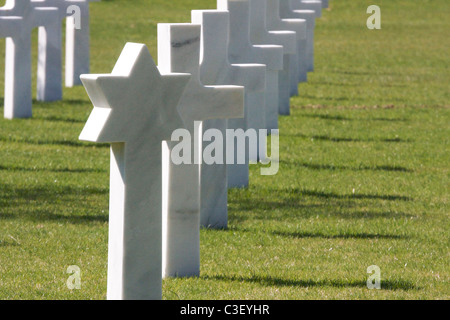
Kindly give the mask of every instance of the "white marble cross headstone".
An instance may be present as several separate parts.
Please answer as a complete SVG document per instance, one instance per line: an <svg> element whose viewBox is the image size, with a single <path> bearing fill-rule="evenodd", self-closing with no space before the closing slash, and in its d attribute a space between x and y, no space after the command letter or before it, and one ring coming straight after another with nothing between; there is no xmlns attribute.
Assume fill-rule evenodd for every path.
<svg viewBox="0 0 450 320"><path fill-rule="evenodd" d="M230 64L228 57L228 44L230 24L229 12L216 10L193 10L192 15L192 23L202 25L200 78L201 82L207 85L238 85L245 86L245 94L265 90L265 82L266 66L255 64ZM227 228L228 224L227 195L227 164L223 163L201 164L201 226L211 228ZM211 129L220 131L223 137L226 137L227 120L219 119L205 120L202 125L203 132ZM226 148L224 144L222 151L225 156ZM246 105L245 110L249 112Z"/></svg>
<svg viewBox="0 0 450 320"><path fill-rule="evenodd" d="M296 33L293 31L268 31L266 27L266 0L250 0L250 39L253 44L269 44L282 45L284 50L283 65L283 70L280 70L278 78L279 85L278 88L278 95L272 94L266 96L266 104L269 106L276 105L276 108L270 107L269 110L271 112L266 113L266 121L267 129L278 129L278 114L289 114L290 104L290 74L296 70L291 70L290 59L296 59L297 54L296 39Z"/></svg>
<svg viewBox="0 0 450 320"><path fill-rule="evenodd" d="M267 67L266 91L250 93L247 95L248 101L248 109L247 118L243 121L228 120L228 129L266 129L265 113L266 111L265 97L268 95L278 95L278 72L283 69L283 47L276 45L252 45L250 41L249 8L248 0L217 0L217 8L220 10L228 10L230 13L230 36L228 49L228 53L230 63L256 63L265 64ZM246 164L237 164L237 159L234 164L228 164L227 170L229 187L246 187L249 183L249 166L248 161L258 159L250 159L248 154L245 155ZM266 144L266 140L258 141L259 145L256 150L264 150ZM246 150L234 150L235 157L238 157L240 152L246 152ZM265 152L263 151L261 158L263 158Z"/></svg>
<svg viewBox="0 0 450 320"><path fill-rule="evenodd" d="M291 2L291 8L295 10L312 10L316 13L316 18L320 18L322 15L322 2L319 0L290 0Z"/></svg>
<svg viewBox="0 0 450 320"><path fill-rule="evenodd" d="M200 126L198 122L210 119L240 118L244 116L244 88L240 86L204 86L200 80L199 74L201 25L186 24L158 24L158 57L159 67L166 72L175 72L190 73L192 76L180 101L178 109L189 134L188 150L183 149L183 157L187 153L193 155L184 163L174 164L175 147L180 144L173 141L168 142L170 156L168 167L168 183L167 206L164 213L163 232L163 277L178 276L198 276L200 271L200 164L198 157L200 148L196 146L199 141Z"/></svg>
<svg viewBox="0 0 450 320"><path fill-rule="evenodd" d="M31 35L32 29L38 26L50 26L54 24L57 18L57 8L50 7L40 8L35 8L30 0L7 0L6 5L0 8L0 17L9 17L14 16L23 18L19 27L10 31L9 35L6 39L5 66L5 86L4 109L4 115L6 119L21 118L27 118L32 116L31 64Z"/></svg>
<svg viewBox="0 0 450 320"><path fill-rule="evenodd" d="M280 0L271 0L267 2L267 28L270 30L288 30L295 31L297 36L297 51L298 53L297 60L298 75L291 78L291 95L298 95L298 82L303 82L307 80L306 57L306 21L301 19L280 19Z"/></svg>
<svg viewBox="0 0 450 320"><path fill-rule="evenodd" d="M81 140L111 144L110 202L108 272L108 299L161 299L162 295L162 171L162 141L171 139L172 131L183 126L182 120L176 108L180 98L190 78L189 74L180 74L160 73L145 45L127 43L111 74L99 75L82 75L81 79L94 106L93 110L80 136Z"/></svg>
<svg viewBox="0 0 450 320"><path fill-rule="evenodd" d="M54 7L58 8L58 20L49 27L39 27L39 44L38 85L37 100L48 101L60 100L62 97L62 63L61 59L62 49L61 20L66 19L65 81L67 87L81 84L80 75L89 73L90 67L90 46L89 23L89 2L97 2L101 0L32 0L35 7ZM78 27L75 22L79 23Z"/></svg>
<svg viewBox="0 0 450 320"><path fill-rule="evenodd" d="M314 71L314 39L315 17L315 11L311 10L293 10L291 6L291 0L280 0L280 14L281 18L285 19L289 18L296 19L305 19L307 26L306 49L306 55L307 59L306 64L307 71Z"/></svg>
<svg viewBox="0 0 450 320"><path fill-rule="evenodd" d="M89 72L90 68L90 25L89 2L97 2L102 0L69 0L68 2L69 6L77 5L80 9L80 27L76 29L75 16L70 16L71 12L66 9L66 14L68 15L66 25L66 64L65 83L67 87L70 87L81 84L80 75Z"/></svg>

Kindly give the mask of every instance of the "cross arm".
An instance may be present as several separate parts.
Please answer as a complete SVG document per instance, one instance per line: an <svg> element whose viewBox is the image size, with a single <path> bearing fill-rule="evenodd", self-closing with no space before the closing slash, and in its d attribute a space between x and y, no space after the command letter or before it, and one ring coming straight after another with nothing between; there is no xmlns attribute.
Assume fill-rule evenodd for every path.
<svg viewBox="0 0 450 320"><path fill-rule="evenodd" d="M260 50L260 56L262 57L261 61L257 61L260 63L264 63L266 64L268 69L275 70L282 70L283 68L283 58L284 54L283 47L278 45L255 45L254 47Z"/></svg>
<svg viewBox="0 0 450 320"><path fill-rule="evenodd" d="M0 17L0 38L3 38L10 37L17 33L17 30L20 30L21 27L23 22L23 18L22 17L10 16L8 17Z"/></svg>
<svg viewBox="0 0 450 320"><path fill-rule="evenodd" d="M283 46L284 52L286 54L294 54L297 52L296 45L296 33L293 31L269 31L268 36L268 41L269 41L274 44Z"/></svg>
<svg viewBox="0 0 450 320"><path fill-rule="evenodd" d="M33 16L33 25L36 26L44 26L48 24L50 22L55 20L53 19L58 19L58 15L59 13L58 8L54 7L37 7L35 8L34 9L36 14L34 15Z"/></svg>
<svg viewBox="0 0 450 320"><path fill-rule="evenodd" d="M306 10L293 10L292 13L292 17L300 19L305 19L307 23L309 28L314 28L315 24L315 20L316 14L314 10L308 10L304 9Z"/></svg>
<svg viewBox="0 0 450 320"><path fill-rule="evenodd" d="M295 10L302 10L306 9L307 10L311 10L315 11L316 18L320 18L322 15L322 3L321 1L313 0L307 0L309 1L301 0L292 0L292 8Z"/></svg>
<svg viewBox="0 0 450 320"><path fill-rule="evenodd" d="M296 32L297 34L297 38L300 39L306 39L306 20L302 19L282 19L282 21L285 26L284 28L288 30L292 30Z"/></svg>
<svg viewBox="0 0 450 320"><path fill-rule="evenodd" d="M266 86L265 82L266 74L266 65L260 64L232 64L232 67L235 67L232 75L233 79L237 79L237 81L233 81L234 84L240 85L245 87L245 90L252 91L264 91Z"/></svg>
<svg viewBox="0 0 450 320"><path fill-rule="evenodd" d="M229 86L204 86L207 91L199 97L198 107L194 111L195 115L190 116L194 119L202 120L215 119L242 118L244 117L244 87L228 85Z"/></svg>

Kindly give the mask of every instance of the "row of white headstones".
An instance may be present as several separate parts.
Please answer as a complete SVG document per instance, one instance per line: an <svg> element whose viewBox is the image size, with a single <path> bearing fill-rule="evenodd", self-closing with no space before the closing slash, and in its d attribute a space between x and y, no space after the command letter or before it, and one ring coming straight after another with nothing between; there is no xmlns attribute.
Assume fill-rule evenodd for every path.
<svg viewBox="0 0 450 320"><path fill-rule="evenodd" d="M80 75L89 72L90 57L89 52L89 3L101 0L7 0L4 6L0 8L0 38L6 38L5 67L4 117L8 119L19 118L27 118L32 116L32 68L31 37L33 28L38 28L38 59L37 82L37 101L56 101L62 99L62 20L67 18L66 29L66 54L65 83L67 87L81 84ZM75 18L79 19L79 28L75 23Z"/></svg>
<svg viewBox="0 0 450 320"><path fill-rule="evenodd" d="M232 164L173 164L170 155L176 143L170 140L174 130L185 127L196 140L206 129L217 129L225 136L226 129L278 129L278 116L290 114L290 97L298 94L298 83L307 80L307 72L314 70L314 36L315 20L328 5L326 0L217 0L217 10L193 10L191 23L175 24L158 24L158 67L144 44L128 43L123 50L111 74L82 74L81 80L94 106L93 110L80 136L81 140L111 144L109 231L107 299L162 299L162 278L196 276L200 275L200 228L226 228L228 223L227 192L229 187L246 187L249 183L249 158L244 165ZM24 32L14 36L14 26L1 30L13 41L27 47L29 40L12 40L23 37ZM33 5L32 10L38 16L39 9ZM28 50L26 57L16 57L29 61ZM13 23L26 23L18 18ZM6 20L0 18L0 26ZM70 3L76 0L61 0Z"/></svg>

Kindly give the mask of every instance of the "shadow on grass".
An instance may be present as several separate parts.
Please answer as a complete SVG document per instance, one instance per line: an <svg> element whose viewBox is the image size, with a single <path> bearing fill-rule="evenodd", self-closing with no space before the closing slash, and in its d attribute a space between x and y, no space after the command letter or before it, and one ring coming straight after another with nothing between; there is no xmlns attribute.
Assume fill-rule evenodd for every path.
<svg viewBox="0 0 450 320"><path fill-rule="evenodd" d="M410 237L400 235L385 234L365 233L354 233L332 234L325 234L318 232L313 233L309 232L295 232L274 231L272 234L284 237L301 239L304 238L312 238L335 239L406 239Z"/></svg>
<svg viewBox="0 0 450 320"><path fill-rule="evenodd" d="M335 74L357 75L367 75L371 76L375 75L380 76L398 76L399 74L397 73L389 72L373 71L369 72L369 71L345 70L337 70L335 71L330 71L330 73Z"/></svg>
<svg viewBox="0 0 450 320"><path fill-rule="evenodd" d="M354 199L371 199L378 200L399 201L412 201L413 199L409 197L405 196L397 195L389 195L367 194L352 194L344 195L332 192L327 192L295 188L286 190L290 195L317 197L319 198L330 199L330 198L337 199L349 200Z"/></svg>
<svg viewBox="0 0 450 320"><path fill-rule="evenodd" d="M89 187L59 186L37 186L24 188L20 188L12 187L8 185L0 184L0 193L2 194L2 198L0 200L4 200L6 196L7 197L11 197L11 200L16 200L17 198L21 198L24 200L35 200L41 198L50 199L59 199L63 195L81 196L84 195L104 195L109 193L108 188Z"/></svg>
<svg viewBox="0 0 450 320"><path fill-rule="evenodd" d="M22 212L23 217L27 217L35 221L40 221L57 222L75 224L88 224L97 222L98 223L107 223L109 220L108 214L106 212L104 215L86 214L73 214L69 215L57 214L47 211L43 210L35 210L28 212ZM28 217L29 215L33 215L33 217Z"/></svg>
<svg viewBox="0 0 450 320"><path fill-rule="evenodd" d="M325 120L346 121L376 121L397 122L405 122L409 120L405 118L385 118L381 117L377 118L351 118L338 115L320 114L300 114L301 117L306 117Z"/></svg>
<svg viewBox="0 0 450 320"><path fill-rule="evenodd" d="M406 167L398 166L385 165L371 166L364 166L362 165L354 167L348 166L337 165L321 164L317 164L311 163L292 160L288 161L284 160L280 160L281 164L293 165L294 166L299 166L314 170L339 170L362 171L377 171L400 172L407 172L409 173L414 171Z"/></svg>
<svg viewBox="0 0 450 320"><path fill-rule="evenodd" d="M20 219L24 219L30 221L43 222L41 221L75 224L107 223L109 220L108 214L100 215L93 215L89 214L77 215L67 215L52 213L51 210L29 210L20 210L20 213L16 214L5 214L0 213L0 220Z"/></svg>
<svg viewBox="0 0 450 320"><path fill-rule="evenodd" d="M315 239L315 238L332 240L335 239L376 239L399 240L403 240L411 238L406 235L384 234L361 232L346 233L334 234L325 234L321 232L297 232L277 231L265 232L263 233L269 233L273 235L287 238L300 239ZM207 231L220 232L254 232L254 230L240 228L235 226L229 226L231 227L214 229L202 228Z"/></svg>
<svg viewBox="0 0 450 320"><path fill-rule="evenodd" d="M57 187L49 186L44 186L25 188L17 188L4 185L0 185L0 220L21 219L36 221L59 221L64 222L86 224L94 222L108 222L108 216L107 209L105 214L88 214L91 212L101 212L103 206L107 206L106 200L109 190L100 188Z"/></svg>
<svg viewBox="0 0 450 320"><path fill-rule="evenodd" d="M20 246L20 244L14 241L4 240L0 240L0 248L3 247L9 247Z"/></svg>
<svg viewBox="0 0 450 320"><path fill-rule="evenodd" d="M23 219L28 221L43 222L42 221L74 224L108 223L109 219L108 214L100 215L93 215L89 214L77 215L67 215L52 213L51 210L30 210L20 210L20 212L16 214L6 214L0 213L0 220Z"/></svg>
<svg viewBox="0 0 450 320"><path fill-rule="evenodd" d="M354 118L350 118L337 115L329 115L325 114L321 115L317 114L300 114L301 117L307 117L311 118L327 120L346 121L352 121L356 120Z"/></svg>
<svg viewBox="0 0 450 320"><path fill-rule="evenodd" d="M64 146L77 147L100 148L109 148L111 144L101 143L92 143L75 140L42 140L20 139L14 139L10 137L0 137L0 141L11 143L9 142L23 143L37 145L49 145Z"/></svg>
<svg viewBox="0 0 450 320"><path fill-rule="evenodd" d="M321 81L314 82L314 85L319 86L325 86L330 87L334 86L341 87L359 87L363 86L363 83L356 83L340 82L322 81Z"/></svg>
<svg viewBox="0 0 450 320"><path fill-rule="evenodd" d="M201 276L200 279L207 280L214 280L230 282L249 283L254 283L263 286L288 287L299 287L303 288L320 287L349 288L367 288L367 280L352 280L348 281L336 279L324 280L314 280L310 279L304 280L298 280L286 279L269 276L252 276L248 277L244 276L226 275L216 275L212 276ZM404 280L381 280L381 290L393 290L391 291L400 290L416 290L421 289L415 286L412 282Z"/></svg>
<svg viewBox="0 0 450 320"><path fill-rule="evenodd" d="M285 188L281 189L269 189L263 190L274 196L278 196L279 199L285 199L289 201L302 199L300 198L304 196L324 199L328 199L349 200L347 201L356 200L371 200L369 199L377 200L400 201L413 201L413 198L405 196L400 195L380 194L340 194L333 192L329 192L312 190L296 188ZM258 201L256 198L252 200Z"/></svg>
<svg viewBox="0 0 450 320"><path fill-rule="evenodd" d="M287 221L315 218L315 217L328 218L334 218L348 220L354 220L363 219L367 220L384 219L401 219L416 218L416 216L401 212L391 212L387 211L381 212L371 211L367 212L363 211L347 211L331 210L325 205L315 210L305 209L298 209L298 206L275 203L265 203L258 205L245 205L247 204L232 206L229 209L229 218L230 224L239 224L245 221L257 220L264 221L272 220L277 221L284 219ZM280 212L279 209L286 209ZM303 206L304 208L308 208L308 206ZM238 229L238 231L242 231L242 229ZM362 238L363 234L359 237ZM302 236L307 236L306 234Z"/></svg>
<svg viewBox="0 0 450 320"><path fill-rule="evenodd" d="M34 120L40 120L52 122L58 122L75 123L86 123L86 119L82 120L81 119L67 118L55 116L47 116L45 117L33 117Z"/></svg>
<svg viewBox="0 0 450 320"><path fill-rule="evenodd" d="M319 101L324 100L336 102L334 101L343 101L350 102L348 97L332 97L319 95L315 95L309 94L304 92L301 96L304 99L309 99L315 101ZM279 115L282 117L285 115Z"/></svg>
<svg viewBox="0 0 450 320"><path fill-rule="evenodd" d="M298 134L288 134L283 136L290 137L298 137L306 139L311 139L320 141L341 142L376 142L399 143L409 143L414 142L413 140L409 139L402 139L397 137L395 138L382 138L378 139L372 138L363 139L357 138L335 137L333 137L325 135L307 135L300 133L296 133Z"/></svg>
<svg viewBox="0 0 450 320"><path fill-rule="evenodd" d="M56 104L61 105L59 104L68 105L77 105L90 104L92 103L88 99L84 100L80 99L66 99L54 101L45 102L43 101L39 101L33 98L32 102L34 107L42 109L54 109Z"/></svg>
<svg viewBox="0 0 450 320"><path fill-rule="evenodd" d="M11 167L0 165L0 171L9 171L30 172L45 172L66 173L104 173L108 171L104 169L84 168L77 168L73 169L67 168L31 168L21 167L11 166Z"/></svg>
<svg viewBox="0 0 450 320"><path fill-rule="evenodd" d="M347 211L336 211L328 214L334 216L345 219L379 219L377 218L391 219L395 218L396 219L406 218L407 219L412 218L416 218L417 216L410 214L402 212L395 212L383 211L379 212L375 211L355 211L351 212Z"/></svg>
<svg viewBox="0 0 450 320"><path fill-rule="evenodd" d="M266 220L270 219L275 220L285 219L290 220L307 219L313 217L348 219L383 219L406 218L417 217L413 215L403 212L384 210L380 208L367 209L368 204L365 200L410 201L414 199L405 196L397 195L390 195L356 194L344 195L335 193L301 189L269 189L262 190L257 194L253 195L252 191L248 192L244 190L234 194L234 190L232 190L228 200L229 206L229 219L234 223L238 223L250 220Z"/></svg>

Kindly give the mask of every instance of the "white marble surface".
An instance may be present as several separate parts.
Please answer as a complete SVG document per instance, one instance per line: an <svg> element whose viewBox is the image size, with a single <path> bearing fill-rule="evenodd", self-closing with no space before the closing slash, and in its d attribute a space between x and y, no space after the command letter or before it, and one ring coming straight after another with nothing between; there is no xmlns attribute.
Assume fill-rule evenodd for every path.
<svg viewBox="0 0 450 320"><path fill-rule="evenodd" d="M62 100L62 54L61 45L62 41L61 26L60 20L57 18L58 14L56 14L54 19L44 26L40 26L38 29L38 53L37 76L37 94L36 99L39 101L55 101Z"/></svg>
<svg viewBox="0 0 450 320"><path fill-rule="evenodd" d="M305 20L307 25L306 44L306 55L307 59L306 64L307 71L310 72L314 70L314 40L315 18L315 10L294 10L291 5L291 0L280 0L280 14L281 18L285 19L290 18L295 19L297 18Z"/></svg>
<svg viewBox="0 0 450 320"><path fill-rule="evenodd" d="M277 94L277 87L274 82L269 80L277 76L278 72L283 69L283 47L278 45L253 45L250 41L250 21L249 4L248 0L217 0L217 8L220 10L226 10L230 12L230 39L228 49L229 62L234 63L258 63L267 65L267 72L269 79L266 83L266 92L260 92L250 93L246 95L248 103L248 112L244 121L236 121L232 120L228 121L228 129L253 129L257 130L262 129L266 129L265 112L265 98L267 94ZM237 160L232 164L228 164L228 187L244 187L248 186L249 180L249 167L248 163L250 160L255 161L260 159L250 159L248 152L245 153L246 164L237 164ZM235 155L238 156L243 150L235 150ZM265 140L258 146L265 147ZM264 148L261 148L263 154L265 153ZM272 87L267 87L268 83Z"/></svg>
<svg viewBox="0 0 450 320"><path fill-rule="evenodd" d="M292 9L297 10L311 10L315 11L316 15L316 18L320 18L322 15L322 2L319 0L290 0Z"/></svg>
<svg viewBox="0 0 450 320"><path fill-rule="evenodd" d="M193 139L198 141L200 129L196 122L211 119L239 118L244 116L244 87L231 85L217 86L206 86L201 82L199 73L201 34L201 26L197 24L158 24L158 56L159 68L167 72L173 72L190 73L192 76L180 101L178 108L185 126ZM177 276L183 277L200 275L200 165L194 155L199 155L199 151L194 148L195 143L191 142L192 164L183 164L177 165L169 159L163 159L168 162L168 183L167 206L164 211L163 216L163 277ZM168 142L168 154L171 154L178 142Z"/></svg>
<svg viewBox="0 0 450 320"><path fill-rule="evenodd" d="M293 74L291 78L291 96L298 95L298 83L303 82L307 80L306 55L306 21L302 19L282 19L280 16L280 0L271 0L267 2L267 28L273 30L290 30L296 32L297 40L297 52L298 54L296 64L294 61L291 68L297 68L297 75Z"/></svg>
<svg viewBox="0 0 450 320"><path fill-rule="evenodd" d="M22 26L23 22L23 18L18 16L10 16L6 17L0 16L0 38L5 38L10 37L15 34L16 34L16 30Z"/></svg>
<svg viewBox="0 0 450 320"><path fill-rule="evenodd" d="M322 8L329 8L329 0L320 0L322 4Z"/></svg>
<svg viewBox="0 0 450 320"><path fill-rule="evenodd" d="M75 4L80 7L81 11L80 13L81 25L79 29L74 28L74 17L72 16L67 17L66 28L66 57L65 55L66 64L65 83L67 87L70 87L81 84L80 79L81 74L89 72L90 68L90 23L89 2L96 2L101 0L87 0L81 1L73 0L68 2L71 5Z"/></svg>
<svg viewBox="0 0 450 320"><path fill-rule="evenodd" d="M88 1L100 1L98 0L24 0L18 1L8 0L4 7L0 8L0 16L24 16L24 23L13 35L12 39L7 40L7 57L8 61L6 69L12 70L13 74L7 74L5 84L6 92L10 92L9 96L5 96L5 105L9 105L5 110L5 118L31 117L31 102L24 102L29 99L28 86L24 81L20 91L26 94L15 94L18 78L27 79L29 66L24 61L30 46L24 43L29 41L31 29L39 27L38 39L37 90L36 100L41 101L54 101L62 99L62 49L61 20L68 15L67 8L72 5L79 7L81 14L81 30L75 30L69 22L66 31L67 36L66 47L66 79L72 79L65 82L70 86L81 83L79 75L89 72L89 26ZM15 66L14 63L19 61L24 64Z"/></svg>
<svg viewBox="0 0 450 320"><path fill-rule="evenodd" d="M59 50L59 55L61 55L61 20L66 19L66 39L65 62L65 83L67 87L81 84L80 75L89 73L90 67L90 27L89 2L97 2L101 0L32 0L36 7L58 7L59 24L45 29L45 36L39 36L39 47L46 48L48 52ZM52 57L45 60L47 67L47 78L51 80L56 76L61 77L61 62ZM73 11L68 10L71 6L75 6L79 8L79 28L75 28L74 22L75 16ZM56 97L47 93L41 100L47 101L52 100L56 100ZM40 33L44 33L43 29Z"/></svg>
<svg viewBox="0 0 450 320"><path fill-rule="evenodd" d="M253 44L269 44L282 45L284 50L283 63L283 69L279 71L278 78L272 81L278 81L278 95L276 92L272 94L266 95L266 103L267 107L266 118L266 126L268 130L278 129L278 114L285 114L289 112L290 106L290 73L295 72L290 66L290 59L296 59L297 55L296 40L296 33L293 31L268 31L266 25L266 2L269 0L250 0L250 39Z"/></svg>
<svg viewBox="0 0 450 320"><path fill-rule="evenodd" d="M18 1L12 0L7 0L5 6L0 8L0 17L22 17L20 26L10 32L6 40L5 61L5 84L4 107L4 117L8 119L19 118L27 118L32 116L31 64L31 32L33 28L40 26L51 26L55 21L57 17L57 8L50 7L42 8L35 8L30 0L22 0Z"/></svg>
<svg viewBox="0 0 450 320"><path fill-rule="evenodd" d="M80 136L81 140L111 144L110 202L108 268L108 299L162 299L162 294L162 179L163 166L161 141L170 139L172 131L183 126L182 120L177 110L179 100L190 78L190 74L180 74L160 73L145 45L127 43L111 74L97 75L82 75L81 79L94 106L93 110Z"/></svg>
<svg viewBox="0 0 450 320"><path fill-rule="evenodd" d="M265 90L265 78L266 66L258 64L231 64L228 59L228 44L230 24L229 12L216 10L193 10L192 15L192 23L202 25L200 79L205 85L236 85L245 86L245 94ZM205 164L201 164L201 192L200 196L201 206L200 222L202 227L221 229L228 227L227 192L227 167L225 163ZM212 129L219 130L224 138L226 136L227 120L219 119L205 120L202 125L203 132ZM225 145L223 149L224 155L226 151ZM246 113L249 106L245 106Z"/></svg>

